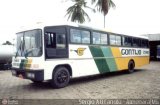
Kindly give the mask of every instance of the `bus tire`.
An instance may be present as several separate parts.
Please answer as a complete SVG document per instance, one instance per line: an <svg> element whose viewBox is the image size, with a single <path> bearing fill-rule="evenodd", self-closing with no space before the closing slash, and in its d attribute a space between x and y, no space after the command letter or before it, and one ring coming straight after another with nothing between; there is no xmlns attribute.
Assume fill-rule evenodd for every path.
<svg viewBox="0 0 160 105"><path fill-rule="evenodd" d="M128 64L128 73L133 73L134 71L135 64L133 60L130 60Z"/></svg>
<svg viewBox="0 0 160 105"><path fill-rule="evenodd" d="M54 70L54 71L52 75L52 77L51 84L53 88L62 88L68 85L68 84L70 80L70 74L67 68L66 68L62 66L58 67Z"/></svg>

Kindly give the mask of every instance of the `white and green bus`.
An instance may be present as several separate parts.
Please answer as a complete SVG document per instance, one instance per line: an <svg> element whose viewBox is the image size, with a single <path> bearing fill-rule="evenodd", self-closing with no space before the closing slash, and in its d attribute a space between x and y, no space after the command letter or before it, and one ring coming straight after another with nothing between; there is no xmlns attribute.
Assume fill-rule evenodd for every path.
<svg viewBox="0 0 160 105"><path fill-rule="evenodd" d="M125 70L129 72L133 72L135 67L139 67L149 63L149 56L148 39L144 37L136 37L108 32L101 30L83 27L78 26L62 25L55 26L48 26L38 27L31 29L25 30L17 33L17 50L16 54L12 59L12 75L22 78L31 80L34 82L50 81L53 87L58 88L65 87L69 82L71 78L79 77L117 71Z"/></svg>

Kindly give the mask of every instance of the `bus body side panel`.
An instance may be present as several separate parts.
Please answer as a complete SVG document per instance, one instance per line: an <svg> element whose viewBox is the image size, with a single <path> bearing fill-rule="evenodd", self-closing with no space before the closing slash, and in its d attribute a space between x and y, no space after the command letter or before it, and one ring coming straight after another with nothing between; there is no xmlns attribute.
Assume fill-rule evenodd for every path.
<svg viewBox="0 0 160 105"><path fill-rule="evenodd" d="M99 72L95 62L94 61L93 57L91 53L88 45L74 45L70 44L69 47L69 60L71 63L72 70L73 76L74 77L84 76L88 75L99 74Z"/></svg>
<svg viewBox="0 0 160 105"><path fill-rule="evenodd" d="M111 72L120 70L124 70L128 69L128 64L130 60L133 60L135 63L135 67L139 67L149 63L149 49L137 48L116 47L102 46L97 46L91 45L93 46L81 45L69 45L69 58L72 63L70 64L73 65L73 77L76 76L74 77L89 75L97 74L102 73Z"/></svg>
<svg viewBox="0 0 160 105"><path fill-rule="evenodd" d="M72 77L78 77L90 75L106 73L107 72L112 72L122 70L127 70L129 61L132 60L135 62L135 67L139 67L149 63L149 49L135 48L118 47L100 46L96 46L80 45L70 44L69 47L69 58L54 59L50 59L46 60L45 65L44 63L46 69L45 70L45 80L50 79L52 79L52 74L55 67L59 65L63 65L66 64L71 66L72 70Z"/></svg>
<svg viewBox="0 0 160 105"><path fill-rule="evenodd" d="M128 69L128 64L130 60L133 60L135 64L135 67L139 67L144 65L149 64L149 49L143 48L134 48L118 47L111 47L112 52L114 56L116 63L118 69L116 70L124 70Z"/></svg>
<svg viewBox="0 0 160 105"><path fill-rule="evenodd" d="M70 46L69 44L69 58L72 62L72 64L70 64L74 67L72 67L73 77L84 76L88 75L101 74L103 73L117 71L118 69L114 56L113 56L111 48L106 46L99 46L91 45L93 46L81 45L75 45L71 44Z"/></svg>
<svg viewBox="0 0 160 105"><path fill-rule="evenodd" d="M52 75L53 71L54 70L56 66L66 65L70 65L70 66L72 69L72 77L78 77L90 75L97 74L99 74L99 71L96 65L89 48L88 45L69 45L69 58L60 58L50 59L46 59L45 64L44 62L45 74L45 80L47 80L52 79Z"/></svg>

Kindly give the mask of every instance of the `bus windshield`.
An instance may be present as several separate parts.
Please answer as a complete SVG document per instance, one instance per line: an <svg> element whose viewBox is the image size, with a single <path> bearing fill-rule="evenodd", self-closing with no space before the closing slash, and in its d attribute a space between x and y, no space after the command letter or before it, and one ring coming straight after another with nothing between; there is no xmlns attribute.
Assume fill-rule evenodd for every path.
<svg viewBox="0 0 160 105"><path fill-rule="evenodd" d="M34 29L36 30L32 30L23 32L17 33L17 51L16 56L27 57L37 57L42 55L42 33L40 29Z"/></svg>

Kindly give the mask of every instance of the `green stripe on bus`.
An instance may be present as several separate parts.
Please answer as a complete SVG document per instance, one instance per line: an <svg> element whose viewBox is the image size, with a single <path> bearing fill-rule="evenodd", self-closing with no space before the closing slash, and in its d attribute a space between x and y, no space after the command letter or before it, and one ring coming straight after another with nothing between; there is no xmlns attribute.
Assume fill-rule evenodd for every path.
<svg viewBox="0 0 160 105"><path fill-rule="evenodd" d="M28 63L28 60L22 59L20 64L20 68L23 69L25 66L26 68L26 64Z"/></svg>
<svg viewBox="0 0 160 105"><path fill-rule="evenodd" d="M24 68L26 68L28 61L28 59L26 59L24 63Z"/></svg>
<svg viewBox="0 0 160 105"><path fill-rule="evenodd" d="M114 58L107 58L106 61L108 65L110 71L116 71L117 70L117 66ZM113 57L112 52L110 47L101 47L103 54L105 57Z"/></svg>
<svg viewBox="0 0 160 105"><path fill-rule="evenodd" d="M110 58L106 59L106 60L109 66L110 71L117 71L117 66L115 62L115 59L113 58Z"/></svg>
<svg viewBox="0 0 160 105"><path fill-rule="evenodd" d="M89 46L91 53L94 58L94 60L100 73L110 72L109 69L109 68L105 59L106 58L95 58L98 57L104 57L103 53L100 47L98 46L91 46L90 47Z"/></svg>

